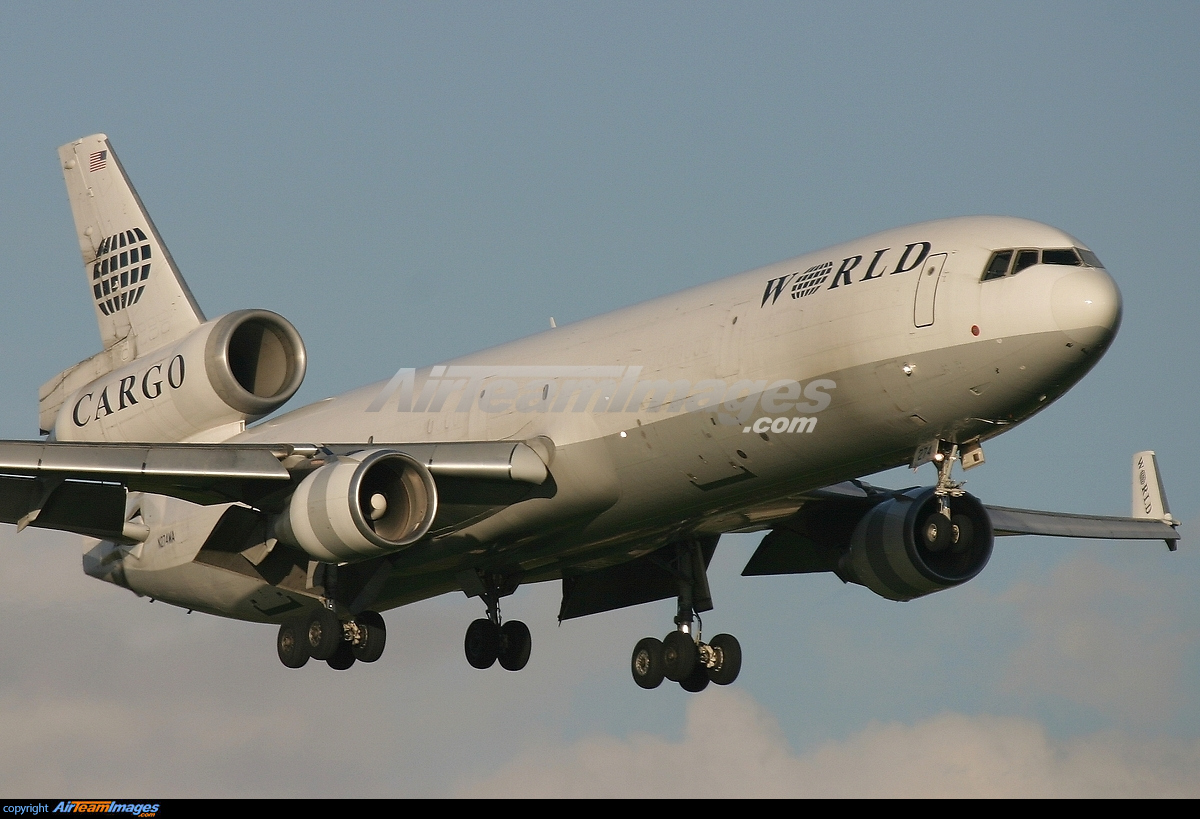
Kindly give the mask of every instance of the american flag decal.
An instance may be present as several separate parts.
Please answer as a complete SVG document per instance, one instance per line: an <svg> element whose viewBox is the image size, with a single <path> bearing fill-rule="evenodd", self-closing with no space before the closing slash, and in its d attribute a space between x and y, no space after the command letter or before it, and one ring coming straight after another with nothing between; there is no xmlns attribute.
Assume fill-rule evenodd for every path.
<svg viewBox="0 0 1200 819"><path fill-rule="evenodd" d="M95 172L106 167L107 150L101 150L90 154L89 161L89 172Z"/></svg>

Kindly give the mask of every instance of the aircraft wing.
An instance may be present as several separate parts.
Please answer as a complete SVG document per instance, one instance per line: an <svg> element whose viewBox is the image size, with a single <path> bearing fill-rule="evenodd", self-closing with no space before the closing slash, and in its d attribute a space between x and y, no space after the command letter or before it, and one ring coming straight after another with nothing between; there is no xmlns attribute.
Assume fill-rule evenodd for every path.
<svg viewBox="0 0 1200 819"><path fill-rule="evenodd" d="M1168 512L1165 518L1104 516L1035 510L985 505L996 536L1035 535L1061 537L1130 540L1164 540L1173 551L1179 538L1175 522ZM806 493L809 497L807 505L826 503L832 506L839 502L859 500L869 503L872 498L877 500L904 493L885 490L855 481L848 481Z"/></svg>
<svg viewBox="0 0 1200 819"><path fill-rule="evenodd" d="M435 478L452 481L461 495L463 482L504 482L540 486L549 476L545 459L524 442L462 442L406 444L347 444L319 445L65 443L40 441L0 441L0 522L63 530L103 538L121 538L125 520L126 492L142 492L174 497L204 505L236 502L275 511L307 474L344 454L365 449L390 449L403 452L424 464Z"/></svg>
<svg viewBox="0 0 1200 819"><path fill-rule="evenodd" d="M40 479L45 481L97 482L123 485L128 491L141 491L178 497L204 504L255 500L265 491L271 491L291 481L291 475L281 460L294 453L293 447L156 444L58 443L38 441L1 441L0 446L0 475Z"/></svg>
<svg viewBox="0 0 1200 819"><path fill-rule="evenodd" d="M1133 517L1086 515L985 505L995 536L1032 535L1060 537L1129 540L1164 540L1173 552L1180 537L1175 527L1179 525L1169 512L1158 471L1155 452L1143 451L1133 457ZM859 481L847 481L808 493L815 502L829 502L878 499L900 495L909 490L890 491L868 485Z"/></svg>
<svg viewBox="0 0 1200 819"><path fill-rule="evenodd" d="M1025 534L1064 537L1136 540L1164 540L1171 551L1176 550L1179 537L1176 527L1180 524L1170 513L1157 464L1156 455L1152 450L1135 453L1132 462L1132 517L1095 516L986 506L996 536Z"/></svg>
<svg viewBox="0 0 1200 819"><path fill-rule="evenodd" d="M1037 535L1061 537L1136 540L1164 540L1173 552L1180 537L1175 527L1161 520L1142 518L1085 515L990 506L986 506L997 536L1018 535Z"/></svg>
<svg viewBox="0 0 1200 819"><path fill-rule="evenodd" d="M748 576L839 571L844 556L848 551L855 526L872 507L893 495L873 488L868 498L842 497L820 490L792 517L775 524L747 563L742 574ZM995 536L1025 535L1128 540L1164 540L1171 551L1176 549L1180 536L1174 526L1162 520L1128 517L1098 516L990 506L985 506Z"/></svg>
<svg viewBox="0 0 1200 819"><path fill-rule="evenodd" d="M808 492L799 509L787 519L777 520L745 566L743 576L827 572L843 573L857 531L865 541L878 542L887 516L875 515L875 520L863 530L866 520L881 504L890 503L901 511L887 519L897 521L904 518L903 507L928 501L934 489L917 487L901 490L882 489L855 480ZM1180 536L1176 528L1180 523L1171 515L1158 472L1155 454L1149 450L1133 455L1132 513L1130 517L1090 515L1013 508L978 504L977 510L986 516L986 524L976 515L976 525L988 526L994 536L1031 535L1061 537L1130 540L1163 540L1171 551L1176 550ZM901 548L896 540L883 548Z"/></svg>

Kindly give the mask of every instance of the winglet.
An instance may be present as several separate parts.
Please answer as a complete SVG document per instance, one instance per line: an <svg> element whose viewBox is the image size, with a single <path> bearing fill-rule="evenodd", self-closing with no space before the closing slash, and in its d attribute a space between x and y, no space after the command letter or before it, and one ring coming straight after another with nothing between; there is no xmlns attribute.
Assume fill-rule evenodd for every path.
<svg viewBox="0 0 1200 819"><path fill-rule="evenodd" d="M1163 488L1154 451L1143 451L1133 455L1132 466L1132 517L1137 518L1158 520L1173 526L1178 526L1179 522L1170 513L1165 492ZM1168 546L1174 550L1174 542L1168 542Z"/></svg>

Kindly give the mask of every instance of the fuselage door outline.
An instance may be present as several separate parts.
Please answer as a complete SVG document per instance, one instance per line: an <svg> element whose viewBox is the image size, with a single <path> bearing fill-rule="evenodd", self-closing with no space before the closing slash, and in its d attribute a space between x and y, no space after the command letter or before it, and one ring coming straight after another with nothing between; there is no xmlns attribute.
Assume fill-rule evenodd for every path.
<svg viewBox="0 0 1200 819"><path fill-rule="evenodd" d="M938 285L941 278L944 265L948 254L942 253L930 256L923 264L917 284L914 305L914 323L917 328L931 326L935 319L935 302Z"/></svg>

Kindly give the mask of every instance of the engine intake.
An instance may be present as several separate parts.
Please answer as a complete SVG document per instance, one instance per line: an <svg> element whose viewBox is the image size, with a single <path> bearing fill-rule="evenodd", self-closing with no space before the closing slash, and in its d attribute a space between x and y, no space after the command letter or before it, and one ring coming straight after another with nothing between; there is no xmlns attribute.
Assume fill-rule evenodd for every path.
<svg viewBox="0 0 1200 819"><path fill-rule="evenodd" d="M274 530L280 541L302 549L317 560L337 562L356 561L397 551L417 542L429 532L437 510L436 484L428 468L408 455L397 451L378 449L350 454L319 468L305 478L293 493L284 512L276 519Z"/></svg>
<svg viewBox="0 0 1200 819"><path fill-rule="evenodd" d="M904 601L956 586L976 576L989 561L994 541L994 532L987 511L975 497L968 494L950 498L950 526L946 526L933 488L908 490L904 496L887 500L872 507L854 529L849 550L839 567L845 579L865 586L885 598Z"/></svg>
<svg viewBox="0 0 1200 819"><path fill-rule="evenodd" d="M56 441L219 442L239 432L242 423L259 419L283 405L299 388L306 372L306 351L298 331L282 316L266 310L239 310L202 325L177 343L142 355L129 364L96 378L89 359L59 377L65 382L88 377L88 382L74 391L58 410L53 430Z"/></svg>
<svg viewBox="0 0 1200 819"><path fill-rule="evenodd" d="M293 326L279 315L265 310L241 310L227 315L217 321L206 342L204 360L209 382L228 406L251 417L262 417L282 405L299 389L306 371L306 352L301 338Z"/></svg>

